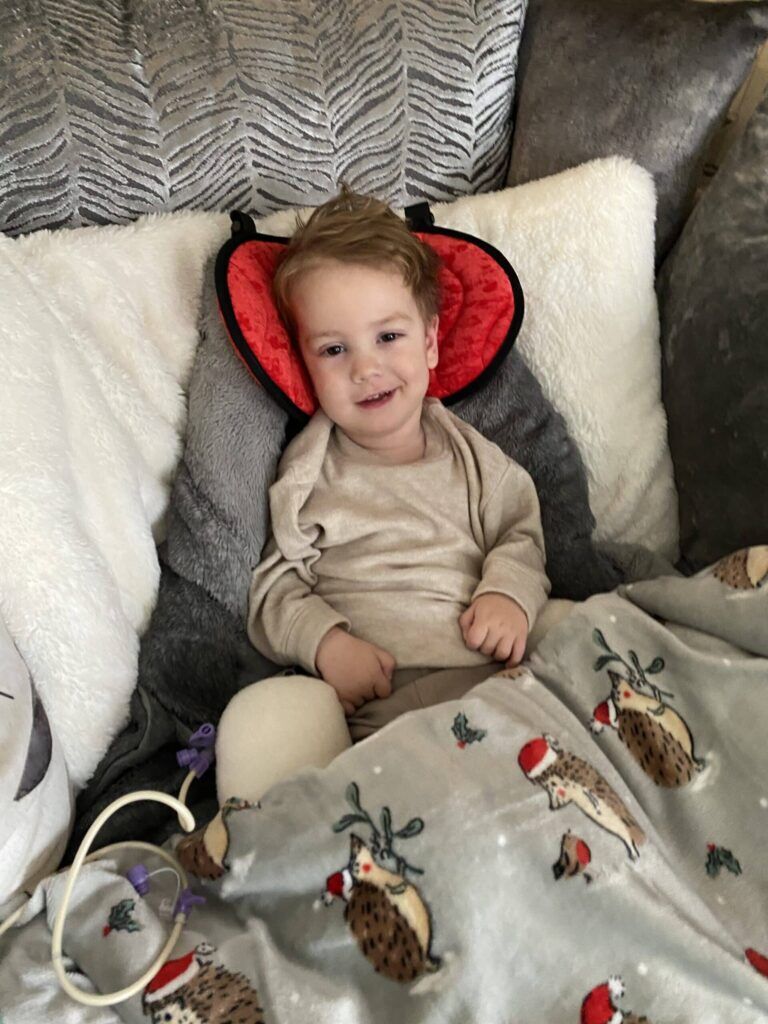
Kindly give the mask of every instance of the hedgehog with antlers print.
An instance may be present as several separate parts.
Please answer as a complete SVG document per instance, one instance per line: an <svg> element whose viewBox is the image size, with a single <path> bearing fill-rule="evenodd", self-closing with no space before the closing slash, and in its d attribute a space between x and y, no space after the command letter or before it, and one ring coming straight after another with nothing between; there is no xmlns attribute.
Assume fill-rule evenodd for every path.
<svg viewBox="0 0 768 1024"><path fill-rule="evenodd" d="M227 800L209 824L182 838L176 848L176 856L186 871L203 880L217 880L229 869L226 859L229 850L230 838L230 824L229 820L234 812L255 806L250 802L234 797Z"/></svg>
<svg viewBox="0 0 768 1024"><path fill-rule="evenodd" d="M363 954L378 972L395 981L409 982L422 974L436 971L441 963L430 955L431 927L429 912L417 888L401 876L383 868L375 862L369 849L358 836L353 833L350 837L350 858L347 867L327 878L324 900L328 905L337 897L345 902L344 917Z"/></svg>
<svg viewBox="0 0 768 1024"><path fill-rule="evenodd" d="M624 843L631 859L639 858L639 846L645 842L645 834L618 795L599 773L589 763L573 754L561 750L556 740L547 734L533 739L524 745L518 756L518 764L529 780L543 788L548 794L551 809L555 810L572 803L602 828L614 835Z"/></svg>
<svg viewBox="0 0 768 1024"><path fill-rule="evenodd" d="M615 729L620 739L640 766L657 785L669 788L677 788L687 785L706 764L695 756L693 737L684 719L663 700L643 694L626 678L610 669L608 673L612 687L610 696L595 708L590 726L593 732L600 733L606 726Z"/></svg>
<svg viewBox="0 0 768 1024"><path fill-rule="evenodd" d="M764 588L768 589L768 545L762 545L740 550L719 560L711 569L713 576L732 589L745 590Z"/></svg>

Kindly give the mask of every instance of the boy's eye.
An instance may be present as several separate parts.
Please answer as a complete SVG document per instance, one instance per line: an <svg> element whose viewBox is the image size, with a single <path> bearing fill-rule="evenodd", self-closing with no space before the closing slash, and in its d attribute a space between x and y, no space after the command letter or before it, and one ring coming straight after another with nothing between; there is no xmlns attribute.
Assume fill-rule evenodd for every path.
<svg viewBox="0 0 768 1024"><path fill-rule="evenodd" d="M321 356L334 356L339 352L343 350L343 346L337 344L335 345L331 345L322 350Z"/></svg>
<svg viewBox="0 0 768 1024"><path fill-rule="evenodd" d="M380 336L381 340L389 342L395 340L402 335L396 332L385 332Z"/></svg>

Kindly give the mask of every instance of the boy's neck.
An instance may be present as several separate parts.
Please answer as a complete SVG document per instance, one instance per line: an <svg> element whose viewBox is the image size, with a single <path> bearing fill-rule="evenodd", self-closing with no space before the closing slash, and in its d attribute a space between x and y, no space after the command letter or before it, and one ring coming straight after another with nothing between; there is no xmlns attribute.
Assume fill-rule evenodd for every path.
<svg viewBox="0 0 768 1024"><path fill-rule="evenodd" d="M422 424L421 411L414 421L404 425L402 430L393 435L368 436L361 438L342 431L350 440L370 453L379 461L394 465L411 463L419 461L424 457L426 446L426 435Z"/></svg>

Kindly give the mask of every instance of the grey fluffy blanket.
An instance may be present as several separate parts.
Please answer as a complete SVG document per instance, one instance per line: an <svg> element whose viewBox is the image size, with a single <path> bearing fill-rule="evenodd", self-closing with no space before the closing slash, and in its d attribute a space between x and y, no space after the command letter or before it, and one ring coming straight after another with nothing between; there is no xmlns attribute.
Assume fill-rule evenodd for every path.
<svg viewBox="0 0 768 1024"><path fill-rule="evenodd" d="M692 579L670 577L634 584L584 602L547 634L529 665L491 677L459 700L408 714L340 756L325 770L309 770L271 789L257 806L233 798L210 826L179 844L177 851L209 901L195 911L173 955L174 961L142 994L116 1008L126 1022L235 1018L247 1024L418 1022L637 1024L760 1024L768 1017L768 899L764 853L768 792L764 715L768 668L768 547L738 552ZM76 892L64 947L83 973L103 991L126 983L150 962L167 932L156 895L139 901L124 876L102 864L84 876ZM24 983L57 993L40 955L39 919L0 952L0 980L6 1024L24 1021ZM61 897L61 877L36 894L50 922Z"/></svg>

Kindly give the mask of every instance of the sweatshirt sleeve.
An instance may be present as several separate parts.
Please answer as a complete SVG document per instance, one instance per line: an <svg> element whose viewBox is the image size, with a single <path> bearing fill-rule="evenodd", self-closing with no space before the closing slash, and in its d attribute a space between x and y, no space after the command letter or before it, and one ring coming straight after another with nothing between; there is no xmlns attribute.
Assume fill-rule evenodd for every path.
<svg viewBox="0 0 768 1024"><path fill-rule="evenodd" d="M317 649L324 635L334 626L351 627L350 621L336 611L320 596L312 593L312 574L308 564L319 556L314 549L305 559L293 560L284 557L275 540L271 535L259 564L253 572L249 593L247 629L250 640L260 653L278 664L298 664L311 674L318 674L315 663Z"/></svg>
<svg viewBox="0 0 768 1024"><path fill-rule="evenodd" d="M481 579L472 596L472 600L485 593L497 592L514 599L525 611L531 629L550 592L550 582L545 573L545 550L538 497L531 477L521 466L510 460L493 492L481 504L481 515L486 554Z"/></svg>

